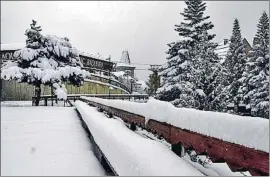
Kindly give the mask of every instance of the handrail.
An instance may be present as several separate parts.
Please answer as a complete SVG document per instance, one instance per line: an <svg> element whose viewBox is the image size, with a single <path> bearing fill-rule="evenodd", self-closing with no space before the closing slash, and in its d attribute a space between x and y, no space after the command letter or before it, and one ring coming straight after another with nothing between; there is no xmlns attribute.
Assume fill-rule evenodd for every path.
<svg viewBox="0 0 270 177"><path fill-rule="evenodd" d="M151 133L155 134L162 138L171 144L173 153L174 152L182 158L182 152L183 146L188 154L191 150L195 152L195 156L200 155L209 156L211 161L214 163L221 163L219 162L227 163L228 167L234 172L245 171L249 171L251 175L260 176L269 176L269 153L265 151L259 150L258 148L250 147L243 145L230 141L221 139L215 136L210 136L206 134L196 132L189 129L185 128L158 120L148 117L144 112L145 104L141 103L136 103L136 105L141 105L132 111L123 108L117 104L106 104L110 102L109 100L100 100L83 97L81 97L80 100L92 106L96 107L101 111L105 112L112 117L116 116L120 118L131 126L132 125L141 127L147 131ZM131 107L135 104L130 104L132 105L126 107ZM198 118L201 118L198 113Z"/></svg>
<svg viewBox="0 0 270 177"><path fill-rule="evenodd" d="M108 97L110 96L112 98L116 98L116 97L120 98L124 98L128 97L132 98L134 97L139 98L143 98L148 99L149 97L149 95L145 94L109 94L111 95L107 94L69 94L68 93L67 98L80 97L80 96L95 97L100 97L100 98L104 97ZM50 95L41 95L40 97L41 99L46 98L56 98L55 94L54 96ZM36 98L36 96L31 97L34 98Z"/></svg>
<svg viewBox="0 0 270 177"><path fill-rule="evenodd" d="M65 101L71 100L75 101L79 99L80 99L81 96L91 97L95 97L107 99L126 99L130 100L132 98L141 100L148 99L149 99L149 95L145 94L109 94L111 95L107 94L70 94L68 95L67 96L67 100ZM58 100L56 95L41 95L40 98L40 100L44 100L44 105L47 106L48 104L48 99ZM33 96L32 99L32 105L34 105L34 102L37 98L37 96Z"/></svg>
<svg viewBox="0 0 270 177"><path fill-rule="evenodd" d="M130 93L131 93L131 90L124 84L118 80L114 79L112 79L114 80L110 79L97 75L95 73L91 75L93 76L91 77L98 77L106 80L110 80L112 82L109 82L113 85L118 86L112 83L115 82L119 84L119 88L120 87ZM105 73L107 73L109 75L108 72L109 74L109 71L104 70L95 68L87 67L83 67L83 69L87 69L100 72ZM115 78L118 78L116 75L111 72L110 73L110 75Z"/></svg>
<svg viewBox="0 0 270 177"><path fill-rule="evenodd" d="M93 75L89 77L94 80L101 81L102 78L103 79L111 82L109 83L115 86L118 86L123 89L130 93L131 93L130 89L127 88L129 87L127 87L122 83L118 81L110 79L100 76L96 75ZM95 77L97 77L101 79L96 79ZM114 84L114 82L117 83L117 84ZM117 85L118 83L120 85Z"/></svg>

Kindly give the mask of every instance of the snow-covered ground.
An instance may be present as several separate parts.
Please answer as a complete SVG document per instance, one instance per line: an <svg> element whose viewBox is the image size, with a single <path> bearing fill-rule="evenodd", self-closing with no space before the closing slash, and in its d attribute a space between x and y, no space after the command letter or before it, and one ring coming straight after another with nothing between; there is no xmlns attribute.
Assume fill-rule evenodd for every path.
<svg viewBox="0 0 270 177"><path fill-rule="evenodd" d="M76 114L74 108L68 107L3 107L3 104L1 107L1 175L31 176L29 175L42 176L59 175L64 176L68 175L77 176L104 176L105 172L94 155L90 141L81 125L81 123ZM17 105L22 105L22 102ZM14 101L13 105L16 105Z"/></svg>
<svg viewBox="0 0 270 177"><path fill-rule="evenodd" d="M31 107L32 105L32 101L1 101L1 106L4 107ZM58 100L57 104L54 99L53 106L56 107L67 107L71 106L66 102L65 104L63 100ZM39 102L39 106L45 106L44 100L42 100ZM47 106L50 107L52 105L52 101L50 100L47 102Z"/></svg>
<svg viewBox="0 0 270 177"><path fill-rule="evenodd" d="M162 143L144 138L128 129L123 122L115 119L109 119L102 113L97 112L96 108L88 106L87 104L81 101L76 101L74 106L78 109L91 132L96 142L107 158L116 172L121 176L166 176L164 175L173 176L204 176L198 170L177 156Z"/></svg>
<svg viewBox="0 0 270 177"><path fill-rule="evenodd" d="M32 106L32 101L1 101L1 107L27 107Z"/></svg>

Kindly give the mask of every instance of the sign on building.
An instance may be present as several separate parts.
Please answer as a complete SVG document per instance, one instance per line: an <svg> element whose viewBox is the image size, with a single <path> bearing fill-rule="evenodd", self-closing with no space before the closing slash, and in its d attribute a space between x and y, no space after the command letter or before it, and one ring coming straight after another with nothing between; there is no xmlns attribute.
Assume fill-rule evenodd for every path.
<svg viewBox="0 0 270 177"><path fill-rule="evenodd" d="M113 66L113 63L111 62L106 61L93 58L80 55L81 56L79 56L84 66L84 67L88 67L103 70L112 70ZM1 51L1 61L15 60L14 56L14 52L17 50L3 50L5 51Z"/></svg>
<svg viewBox="0 0 270 177"><path fill-rule="evenodd" d="M8 50L6 51L1 51L1 60L5 61L10 60L15 60L13 55L15 51L16 50Z"/></svg>

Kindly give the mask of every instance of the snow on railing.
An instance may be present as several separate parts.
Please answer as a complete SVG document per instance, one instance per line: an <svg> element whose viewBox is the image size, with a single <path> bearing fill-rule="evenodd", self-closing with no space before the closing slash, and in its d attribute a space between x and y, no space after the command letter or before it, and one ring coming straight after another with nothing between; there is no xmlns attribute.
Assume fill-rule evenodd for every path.
<svg viewBox="0 0 270 177"><path fill-rule="evenodd" d="M106 82L109 82L110 80L110 84L116 87L119 87L125 90L125 92L130 92L129 88L128 88L121 82L115 79L111 79L108 77L100 76L102 75L91 74L91 75L88 80L95 80L97 81L106 80Z"/></svg>
<svg viewBox="0 0 270 177"><path fill-rule="evenodd" d="M104 85L117 89L124 91L126 93L130 93L128 91L120 87L107 83L105 83L101 81L88 79L85 79L86 82L90 82L99 84Z"/></svg>
<svg viewBox="0 0 270 177"><path fill-rule="evenodd" d="M110 100L98 98L80 97L84 99L95 102L112 107L132 113L145 117L146 122L150 119L159 121L160 122L165 122L172 125L180 128L185 129L208 136L220 139L229 142L245 146L246 147L252 148L266 152L269 152L269 120L256 117L241 116L224 113L197 110L189 108L176 108L170 103L153 99L149 99L147 103L140 103L118 100Z"/></svg>
<svg viewBox="0 0 270 177"><path fill-rule="evenodd" d="M166 175L173 176L203 176L203 174L183 160L184 159L179 158L164 145L159 142L153 141L140 136L131 131L120 121L113 119L109 119L101 113L100 113L94 108L81 101L76 101L75 104L76 109L78 110L91 133L94 138L95 142L103 152L113 168L119 176L162 176Z"/></svg>

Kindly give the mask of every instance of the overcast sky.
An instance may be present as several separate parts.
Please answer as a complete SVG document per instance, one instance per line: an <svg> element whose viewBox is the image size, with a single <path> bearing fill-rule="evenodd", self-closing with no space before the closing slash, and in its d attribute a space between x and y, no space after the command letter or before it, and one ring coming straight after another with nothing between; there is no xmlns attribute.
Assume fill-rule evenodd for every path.
<svg viewBox="0 0 270 177"><path fill-rule="evenodd" d="M137 2L133 1L126 2L122 1L114 2L99 2L87 1L75 2L51 1L45 2L32 1L34 2L1 1L1 43L25 43L24 31L29 27L32 19L36 19L43 29L43 34L53 34L62 37L68 37L71 41L74 47L85 52L95 53L99 53L103 56L111 55L112 60L119 61L123 50L128 49L132 63L161 64L166 62L166 56L165 51L168 49L166 44L179 39L178 35L174 30L174 25L179 24L183 19L179 12L183 12L185 5L184 1L176 1L162 2L150 1L146 2L142 1ZM215 39L218 42L225 38L229 38L232 30L232 24L235 17L239 19L242 35L251 43L256 31L256 26L261 13L265 10L269 15L269 1L208 1L206 12L215 26L213 32L217 35ZM135 72L139 79L147 79L149 72L139 70ZM147 65L137 65L138 70L149 67Z"/></svg>

